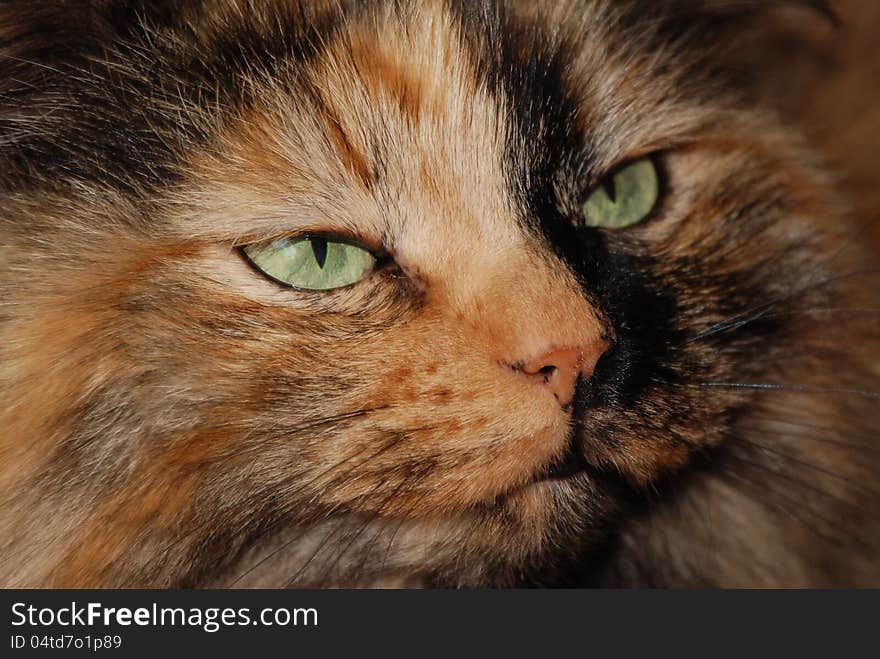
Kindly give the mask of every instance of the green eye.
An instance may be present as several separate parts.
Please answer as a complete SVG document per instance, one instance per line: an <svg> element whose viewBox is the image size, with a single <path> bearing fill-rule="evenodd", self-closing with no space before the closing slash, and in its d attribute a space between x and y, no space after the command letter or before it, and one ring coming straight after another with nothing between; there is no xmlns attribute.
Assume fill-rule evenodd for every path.
<svg viewBox="0 0 880 659"><path fill-rule="evenodd" d="M256 268L272 279L295 288L310 290L328 290L349 286L367 277L375 266L376 259L369 251L357 246L320 237L311 237L274 240L246 245L243 249L244 254Z"/></svg>
<svg viewBox="0 0 880 659"><path fill-rule="evenodd" d="M655 166L650 158L644 158L635 161L607 177L591 195L583 206L583 216L587 226L614 229L626 228L644 220L654 208L659 196L659 177Z"/></svg>

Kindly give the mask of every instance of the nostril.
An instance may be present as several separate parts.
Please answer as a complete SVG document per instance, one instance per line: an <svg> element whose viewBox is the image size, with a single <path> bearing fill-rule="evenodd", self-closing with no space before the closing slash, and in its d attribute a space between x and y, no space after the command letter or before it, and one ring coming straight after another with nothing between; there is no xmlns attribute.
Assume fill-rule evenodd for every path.
<svg viewBox="0 0 880 659"><path fill-rule="evenodd" d="M598 360L608 347L606 341L598 341L594 344L574 347L553 348L531 359L517 363L513 368L533 381L545 387L556 399L563 408L567 408L573 399L577 381L580 377L589 378L592 374Z"/></svg>

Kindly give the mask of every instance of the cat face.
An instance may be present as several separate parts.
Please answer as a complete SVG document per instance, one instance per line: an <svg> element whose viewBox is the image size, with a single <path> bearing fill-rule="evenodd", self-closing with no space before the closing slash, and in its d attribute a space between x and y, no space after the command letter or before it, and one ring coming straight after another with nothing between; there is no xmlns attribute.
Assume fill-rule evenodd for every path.
<svg viewBox="0 0 880 659"><path fill-rule="evenodd" d="M119 10L85 32L79 55L65 55L38 72L39 90L6 82L2 253L2 486L16 497L0 515L5 557L36 547L43 559L4 573L4 583L78 586L244 584L305 585L385 582L509 585L542 578L596 545L625 513L632 498L670 478L720 444L746 399L723 383L759 377L786 354L794 320L752 317L764 301L778 301L835 273L829 258L842 224L822 193L823 183L789 133L734 94L699 29L720 28L717 13L674 3L553 2L539 8L501 3L270 3L257 9L230 2L187 3L135 17ZM299 239L344 244L373 255L368 268L345 286L314 290L265 276L246 248ZM656 200L630 227L591 226L583 204L632 162L657 172ZM20 36L7 45L37 58Z"/></svg>

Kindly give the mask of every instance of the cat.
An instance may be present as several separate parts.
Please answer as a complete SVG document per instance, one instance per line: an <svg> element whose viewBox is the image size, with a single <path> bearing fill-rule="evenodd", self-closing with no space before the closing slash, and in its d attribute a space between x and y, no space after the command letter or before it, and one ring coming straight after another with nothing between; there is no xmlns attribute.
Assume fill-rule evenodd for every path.
<svg viewBox="0 0 880 659"><path fill-rule="evenodd" d="M880 385L876 175L876 49L861 28L880 18L872 3L645 0L267 0L96 1L14 0L0 5L0 580L4 587L498 587L555 586L705 587L880 586Z"/></svg>

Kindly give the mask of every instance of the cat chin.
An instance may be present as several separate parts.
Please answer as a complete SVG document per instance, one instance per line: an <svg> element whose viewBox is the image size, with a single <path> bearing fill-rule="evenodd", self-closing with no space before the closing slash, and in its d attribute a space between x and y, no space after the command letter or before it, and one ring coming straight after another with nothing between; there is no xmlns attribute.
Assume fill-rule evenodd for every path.
<svg viewBox="0 0 880 659"><path fill-rule="evenodd" d="M592 487L586 474L565 475L543 474L530 483L518 487L491 503L481 504L462 513L427 519L379 519L353 515L304 528L291 528L258 543L221 574L192 585L200 587L273 588L286 587L357 588L406 588L439 587L465 588L517 586L530 566L551 564L582 551L586 532L585 498Z"/></svg>

